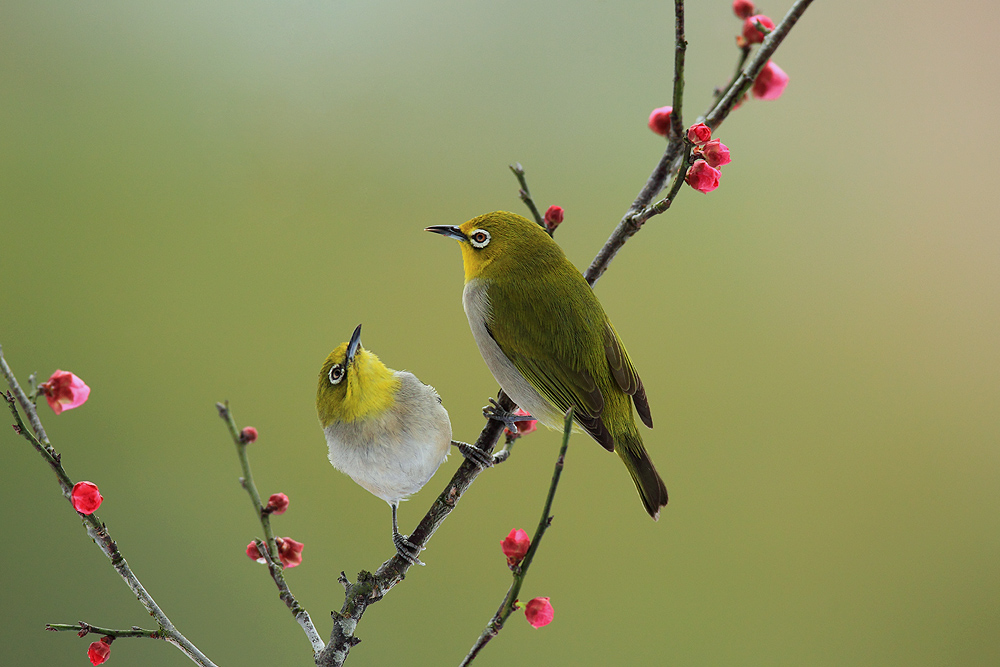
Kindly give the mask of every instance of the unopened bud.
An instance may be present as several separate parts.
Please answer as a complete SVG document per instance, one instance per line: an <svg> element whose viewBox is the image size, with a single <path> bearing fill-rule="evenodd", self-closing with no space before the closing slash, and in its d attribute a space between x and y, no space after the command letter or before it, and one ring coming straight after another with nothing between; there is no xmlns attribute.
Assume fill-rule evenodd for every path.
<svg viewBox="0 0 1000 667"><path fill-rule="evenodd" d="M549 597L536 597L528 602L525 606L525 615L528 621L535 629L549 624L554 619L554 611Z"/></svg>
<svg viewBox="0 0 1000 667"><path fill-rule="evenodd" d="M699 153L711 167L718 168L731 162L730 152L727 146L718 139L715 139L708 142L700 149Z"/></svg>
<svg viewBox="0 0 1000 667"><path fill-rule="evenodd" d="M564 210L562 207L555 205L551 205L547 210L544 216L544 222L546 227L550 233L553 232L564 219Z"/></svg>
<svg viewBox="0 0 1000 667"><path fill-rule="evenodd" d="M287 495L283 493L271 494L265 509L266 512L277 515L283 514L288 509L289 503L289 499Z"/></svg>
<svg viewBox="0 0 1000 667"><path fill-rule="evenodd" d="M721 173L716 169L712 167L704 160L699 159L690 167L686 175L685 180L689 185L699 192L706 193L710 192L718 187Z"/></svg>
<svg viewBox="0 0 1000 667"><path fill-rule="evenodd" d="M761 14L748 17L745 21L742 30L742 37L747 44L762 43L766 34L773 30L775 26L774 22L768 17Z"/></svg>
<svg viewBox="0 0 1000 667"><path fill-rule="evenodd" d="M745 19L753 15L755 8L754 3L750 0L734 0L732 7L733 11L737 18Z"/></svg>
<svg viewBox="0 0 1000 667"><path fill-rule="evenodd" d="M655 133L666 137L670 133L672 108L671 106L664 106L653 110L649 116L648 125L651 130Z"/></svg>
<svg viewBox="0 0 1000 667"><path fill-rule="evenodd" d="M508 439L515 439L521 436L534 432L537 428L537 420L526 420L514 422L513 429L509 427L505 428L505 434ZM519 408L514 414L518 416L528 416L531 414Z"/></svg>
<svg viewBox="0 0 1000 667"><path fill-rule="evenodd" d="M772 61L768 61L757 77L752 88L753 94L755 98L763 100L773 100L777 99L781 96L789 81L789 76L778 66Z"/></svg>
<svg viewBox="0 0 1000 667"><path fill-rule="evenodd" d="M509 534L501 543L502 551L507 558L508 566L512 569L522 561L530 547L530 539L527 534L523 529L512 529Z"/></svg>
<svg viewBox="0 0 1000 667"><path fill-rule="evenodd" d="M96 666L102 664L108 659L110 652L110 644L113 638L105 635L100 641L91 643L88 649L88 657L92 664Z"/></svg>
<svg viewBox="0 0 1000 667"><path fill-rule="evenodd" d="M687 137L690 142L696 145L702 145L708 142L711 139L712 129L703 123L697 123L689 128L687 132Z"/></svg>
<svg viewBox="0 0 1000 667"><path fill-rule="evenodd" d="M81 481L74 485L71 495L71 501L74 508L77 512L87 515L94 513L100 506L103 501L103 497L100 493L98 487L94 484L88 481Z"/></svg>

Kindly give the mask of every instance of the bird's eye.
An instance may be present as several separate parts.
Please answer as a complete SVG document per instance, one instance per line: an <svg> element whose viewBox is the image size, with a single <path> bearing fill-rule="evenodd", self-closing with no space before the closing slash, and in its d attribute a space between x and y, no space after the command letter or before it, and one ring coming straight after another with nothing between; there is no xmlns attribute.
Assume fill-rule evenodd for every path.
<svg viewBox="0 0 1000 667"><path fill-rule="evenodd" d="M329 377L330 383L335 385L340 383L343 379L345 372L343 366L339 364L334 364L331 368L329 372Z"/></svg>
<svg viewBox="0 0 1000 667"><path fill-rule="evenodd" d="M470 243L475 247L480 249L486 247L490 241L490 233L482 229L477 229L472 232L469 237Z"/></svg>

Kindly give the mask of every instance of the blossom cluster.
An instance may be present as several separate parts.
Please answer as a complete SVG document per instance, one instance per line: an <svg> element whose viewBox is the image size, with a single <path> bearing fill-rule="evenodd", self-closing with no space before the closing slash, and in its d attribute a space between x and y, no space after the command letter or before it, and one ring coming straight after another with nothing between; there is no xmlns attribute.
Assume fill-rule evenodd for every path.
<svg viewBox="0 0 1000 667"><path fill-rule="evenodd" d="M718 188L721 175L721 167L731 162L730 152L727 146L717 139L711 140L712 129L701 122L690 127L687 133L687 140L695 146L692 152L693 163L685 175L685 182L699 192L706 193Z"/></svg>
<svg viewBox="0 0 1000 667"><path fill-rule="evenodd" d="M712 129L704 123L698 123L688 128L685 139L693 147L691 165L685 173L685 182L699 192L707 193L719 187L722 166L731 162L730 152L727 146L717 139L711 139ZM761 44L775 28L775 23L768 16L756 13L756 8L752 0L734 0L732 7L737 18L743 20L742 30L737 39L737 45L746 52L752 44ZM752 86L752 94L756 99L775 100L781 96L789 81L789 76L775 63L769 60L757 75ZM665 137L670 137L673 109L669 105L653 109L648 119L648 127L655 133Z"/></svg>

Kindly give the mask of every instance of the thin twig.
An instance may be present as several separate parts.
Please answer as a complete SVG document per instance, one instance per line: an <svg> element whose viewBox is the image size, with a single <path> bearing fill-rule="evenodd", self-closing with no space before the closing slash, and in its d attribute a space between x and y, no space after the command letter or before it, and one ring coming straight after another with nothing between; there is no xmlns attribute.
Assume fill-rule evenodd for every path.
<svg viewBox="0 0 1000 667"><path fill-rule="evenodd" d="M683 0L675 0L675 42L672 109L671 116L671 142L681 141L684 135L684 127L682 117L683 107L684 71L687 43L684 28L684 5Z"/></svg>
<svg viewBox="0 0 1000 667"><path fill-rule="evenodd" d="M44 444L25 426L17 407L15 395L8 391L4 395L15 421L14 428L15 433L24 436L46 461L55 474L63 495L67 500L71 499L73 483L61 465L61 457L50 445ZM0 354L0 361L2 361L2 354Z"/></svg>
<svg viewBox="0 0 1000 667"><path fill-rule="evenodd" d="M716 101L722 97L734 84L737 80L742 72L745 64L749 57L752 45L746 44L740 48L740 53L735 70L732 77L725 87L716 89L714 95Z"/></svg>
<svg viewBox="0 0 1000 667"><path fill-rule="evenodd" d="M229 409L228 401L215 404L220 417L226 424L236 447L243 475L240 479L241 486L247 491L254 509L263 529L272 560L278 560L278 550L274 534L270 524L270 514L264 511L264 506L254 481L247 453L248 443L243 441Z"/></svg>
<svg viewBox="0 0 1000 667"><path fill-rule="evenodd" d="M70 631L76 632L78 636L83 637L91 633L117 638L137 638L166 639L156 630L151 630L140 628L134 625L131 629L125 630L104 628L81 621L76 624L46 624L46 630L55 632Z"/></svg>
<svg viewBox="0 0 1000 667"><path fill-rule="evenodd" d="M518 180L520 185L519 195L522 200L530 210L537 224L547 231L551 237L551 232L547 227L532 198L526 180L524 167L519 163L513 165L509 165L510 170L512 171Z"/></svg>
<svg viewBox="0 0 1000 667"><path fill-rule="evenodd" d="M134 574L109 533L106 526L96 514L79 514L84 524L88 534L111 561L112 565L139 601L156 621L160 628L157 632L166 641L174 645L187 655L192 661L204 667L215 667L214 663L183 635L175 627ZM4 395L15 421L15 431L29 441L43 457L56 474L64 496L70 499L73 486L72 482L61 463L61 455L47 443L43 444L31 431L25 427L15 402L22 402L19 397L17 401L9 390ZM7 364L3 361L2 366L4 374L8 377L8 382L15 391L23 394ZM0 361L2 361L2 348L0 348Z"/></svg>
<svg viewBox="0 0 1000 667"><path fill-rule="evenodd" d="M464 667L471 663L487 643L499 633L506 621L515 609L518 595L534 556L540 544L543 535L551 524L553 518L550 513L553 500L563 468L572 426L573 409L572 407L565 413L563 439L548 492L539 523L524 559L513 571L513 581L497 612L488 624L467 655L459 665Z"/></svg>
<svg viewBox="0 0 1000 667"><path fill-rule="evenodd" d="M22 408L27 415L37 437L44 445L49 446L49 441L37 413L35 405L28 397L19 385L15 376L7 364L3 356L2 345L0 345L0 369L5 377L10 387Z"/></svg>
<svg viewBox="0 0 1000 667"><path fill-rule="evenodd" d="M240 480L241 485L248 493L265 535L265 541L255 540L259 553L268 566L269 572L279 591L279 597L288 607L306 635L311 645L315 657L326 647L308 614L291 592L283 576L283 566L280 561L277 543L270 522L270 512L266 511L254 481L247 452L248 443L241 438L239 430L232 416L228 401L216 404L217 411L227 426L236 447L243 474Z"/></svg>

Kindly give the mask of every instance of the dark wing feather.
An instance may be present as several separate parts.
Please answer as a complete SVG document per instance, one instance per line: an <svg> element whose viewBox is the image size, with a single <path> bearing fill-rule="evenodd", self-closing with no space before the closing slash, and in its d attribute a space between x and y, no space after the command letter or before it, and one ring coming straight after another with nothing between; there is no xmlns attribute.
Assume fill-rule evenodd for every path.
<svg viewBox="0 0 1000 667"><path fill-rule="evenodd" d="M503 322L494 320L487 325L489 333L505 355L531 386L563 413L573 406L575 421L602 446L609 451L614 451L614 439L601 418L605 403L603 395L592 375L584 369L574 369L552 360L529 356L516 344Z"/></svg>
<svg viewBox="0 0 1000 667"><path fill-rule="evenodd" d="M546 398L563 413L573 405L576 420L596 441L609 451L614 451L614 441L602 418L604 398L592 376L585 370L576 371L548 362L527 357L517 353L507 355L517 369L533 388Z"/></svg>
<svg viewBox="0 0 1000 667"><path fill-rule="evenodd" d="M612 325L608 321L605 326L604 344L605 352L612 375L620 388L627 394L631 395L637 411L642 421L647 427L652 428L652 421L648 402L641 379L629 360L627 353Z"/></svg>

